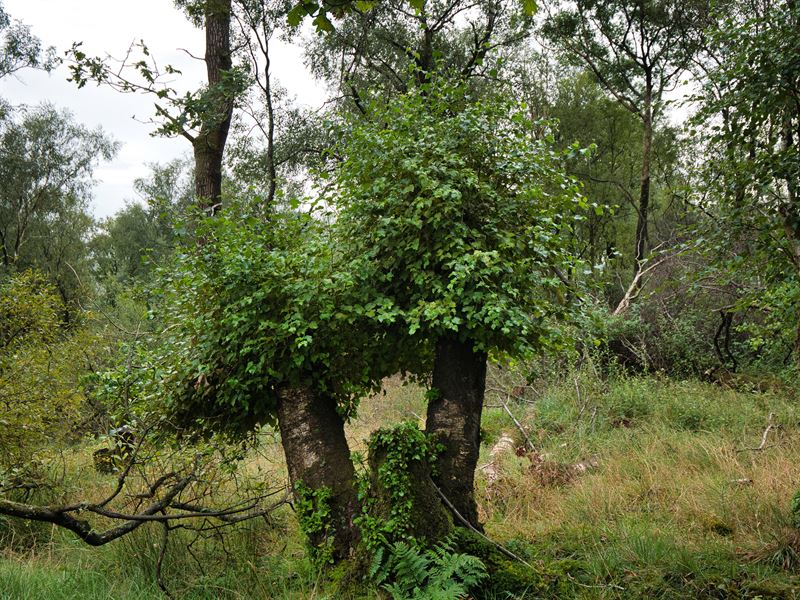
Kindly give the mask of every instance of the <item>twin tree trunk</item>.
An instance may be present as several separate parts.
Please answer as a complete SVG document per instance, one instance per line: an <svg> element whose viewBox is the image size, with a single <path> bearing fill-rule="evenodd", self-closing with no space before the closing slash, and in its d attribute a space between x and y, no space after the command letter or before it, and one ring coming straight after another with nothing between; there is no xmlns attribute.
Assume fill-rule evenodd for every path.
<svg viewBox="0 0 800 600"><path fill-rule="evenodd" d="M429 401L427 413L426 432L443 445L444 449L437 459L437 473L433 480L456 509L473 527L480 528L474 492L474 479L480 447L480 427L485 388L487 352L476 351L470 341L461 341L454 337L444 337L437 342L432 382L434 397Z"/></svg>
<svg viewBox="0 0 800 600"><path fill-rule="evenodd" d="M298 484L312 491L327 489L330 493L329 504L330 513L326 517L326 523L333 529L308 532L310 544L317 549L328 542L328 537L332 538L333 559L337 561L348 558L358 539L358 534L353 522L359 508L355 479L355 473L344 431L344 421L337 411L335 400L313 392L310 386L288 388L280 392L277 410L279 427L291 483L297 491Z"/></svg>
<svg viewBox="0 0 800 600"><path fill-rule="evenodd" d="M344 431L344 421L337 411L335 400L313 392L310 386L283 389L280 393L277 414L291 485L314 491L326 489L330 492L328 522L332 529L307 532L311 546L320 547L332 540L334 561L350 557L360 535L353 522L360 509L357 495L355 473ZM444 447L436 461L436 472L433 481L462 517L474 527L480 529L474 490L474 479L480 448L480 427L485 388L487 352L475 350L471 341L461 341L455 337L444 337L437 343L432 383L435 393L428 406L426 432Z"/></svg>

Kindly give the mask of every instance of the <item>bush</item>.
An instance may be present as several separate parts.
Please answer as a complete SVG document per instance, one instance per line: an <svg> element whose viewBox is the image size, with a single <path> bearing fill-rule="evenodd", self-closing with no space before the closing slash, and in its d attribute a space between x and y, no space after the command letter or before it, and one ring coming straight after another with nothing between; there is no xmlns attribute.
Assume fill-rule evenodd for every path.
<svg viewBox="0 0 800 600"><path fill-rule="evenodd" d="M791 502L790 511L791 523L793 527L800 529L800 490L798 490L793 497Z"/></svg>

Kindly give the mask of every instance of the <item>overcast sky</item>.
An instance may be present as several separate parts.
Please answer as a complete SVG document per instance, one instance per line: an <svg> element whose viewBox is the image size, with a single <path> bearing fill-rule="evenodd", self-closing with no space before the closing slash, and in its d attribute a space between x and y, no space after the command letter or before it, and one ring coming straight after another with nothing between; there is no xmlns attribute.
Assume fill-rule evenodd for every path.
<svg viewBox="0 0 800 600"><path fill-rule="evenodd" d="M196 89L205 79L204 63L189 57L182 49L201 57L204 51L203 30L195 29L174 6L173 0L139 0L135 2L116 0L1 0L10 17L28 24L45 45L55 45L60 55L75 42L81 41L86 55L123 57L132 42L143 39L160 65L171 64L184 73L175 86L185 90ZM50 74L27 70L15 77L8 77L0 82L0 96L15 104L34 104L45 101L70 110L79 122L92 127L100 126L122 145L116 160L101 165L95 172L98 183L94 192L93 212L98 218L113 214L128 201L137 199L132 187L134 179L148 174L148 163L167 161L190 153L190 146L184 138L166 139L149 136L154 126L146 121L153 115L153 100L145 96L119 93L90 84L80 90L67 80L68 72L64 65ZM303 64L300 48L275 40L272 70L280 83L306 104L318 105L324 100L324 90L312 78Z"/></svg>

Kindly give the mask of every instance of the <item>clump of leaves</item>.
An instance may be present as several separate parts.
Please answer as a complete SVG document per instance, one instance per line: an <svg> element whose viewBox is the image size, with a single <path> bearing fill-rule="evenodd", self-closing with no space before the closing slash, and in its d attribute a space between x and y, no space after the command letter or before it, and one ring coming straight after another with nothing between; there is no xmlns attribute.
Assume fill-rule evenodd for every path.
<svg viewBox="0 0 800 600"><path fill-rule="evenodd" d="M343 261L335 246L325 238L323 225L307 214L275 214L268 224L258 219L222 214L202 225L198 232L205 244L179 256L175 268L166 277L163 317L167 325L162 341L162 355L156 359L166 391L167 412L178 425L194 431L226 433L239 438L255 430L259 424L275 424L278 389L306 384L336 400L342 416L352 416L359 398L379 388L380 379L393 372L384 344L376 324L394 319L392 304L355 280L356 260Z"/></svg>
<svg viewBox="0 0 800 600"><path fill-rule="evenodd" d="M452 526L430 479L431 470L441 448L412 422L405 422L395 426L380 429L372 434L369 441L369 472L362 478L360 493L363 513L357 518L363 542L367 549L374 554L400 540L414 547L424 546L426 542L434 542L446 536Z"/></svg>
<svg viewBox="0 0 800 600"><path fill-rule="evenodd" d="M563 173L565 160L585 152L575 145L564 152L556 149L554 123L531 121L525 107L503 98L476 99L466 87L451 84L442 77L388 102L381 98L369 104L369 119L360 119L343 132L342 161L336 168L334 183L324 191L326 201L338 207L337 223L345 252L364 261L364 278L394 302L397 312L397 344L456 335L486 349L516 355L562 345L560 330L552 324L569 312L563 274L576 267L573 224L584 219L589 206L580 193L580 184ZM409 352L405 362L406 369L415 373L417 352Z"/></svg>
<svg viewBox="0 0 800 600"><path fill-rule="evenodd" d="M309 547L309 551L313 561L317 564L324 564L332 562L333 543L330 500L332 493L330 489L326 487L315 489L310 488L299 481L295 486L295 510L298 515L299 524L301 529L308 539L316 539L324 536L322 545Z"/></svg>

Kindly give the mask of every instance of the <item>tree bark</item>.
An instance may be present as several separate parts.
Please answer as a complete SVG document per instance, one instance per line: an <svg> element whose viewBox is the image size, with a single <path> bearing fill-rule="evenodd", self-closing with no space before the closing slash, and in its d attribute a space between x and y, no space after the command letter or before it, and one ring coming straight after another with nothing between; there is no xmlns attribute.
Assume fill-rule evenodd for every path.
<svg viewBox="0 0 800 600"><path fill-rule="evenodd" d="M313 491L326 489L330 491L330 510L329 523L332 530L312 533L309 540L313 547L322 547L332 536L333 556L334 560L346 559L350 556L359 536L353 521L358 509L358 502L354 470L344 431L344 421L336 410L336 403L333 399L314 393L309 386L280 390L277 410L279 427L291 483L295 489L298 483Z"/></svg>
<svg viewBox="0 0 800 600"><path fill-rule="evenodd" d="M222 178L222 164L225 146L231 121L234 101L233 92L223 89L223 79L232 69L230 41L231 0L207 0L205 10L206 65L209 97L212 101L209 113L204 115L200 130L193 142L195 165L195 193L198 199L198 205L213 214L220 202Z"/></svg>
<svg viewBox="0 0 800 600"><path fill-rule="evenodd" d="M454 336L441 338L437 343L432 381L435 397L428 403L426 432L445 446L437 461L437 473L433 480L464 518L476 527L480 527L474 491L474 478L480 447L480 426L485 387L487 353L474 350L471 340L461 341Z"/></svg>

